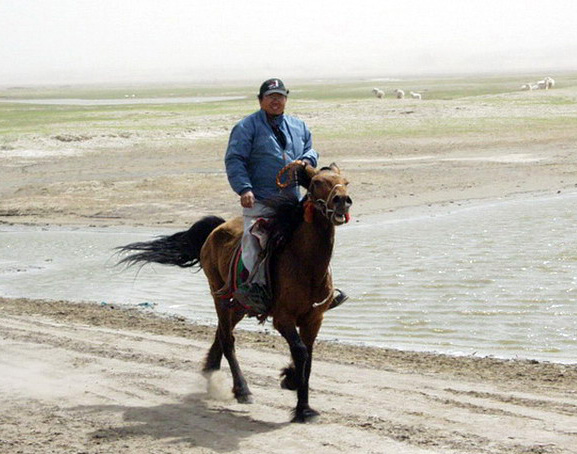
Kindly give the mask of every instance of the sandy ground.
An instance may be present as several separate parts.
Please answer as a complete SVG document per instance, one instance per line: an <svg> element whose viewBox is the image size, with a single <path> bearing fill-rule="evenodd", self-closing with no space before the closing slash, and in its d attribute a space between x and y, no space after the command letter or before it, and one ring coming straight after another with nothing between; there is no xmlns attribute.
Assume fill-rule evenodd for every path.
<svg viewBox="0 0 577 454"><path fill-rule="evenodd" d="M577 367L528 361L508 361L484 358L454 358L446 356L319 343L311 386L311 403L323 414L317 423L304 425L287 423L296 395L279 387L279 371L289 360L282 339L272 334L239 332L239 357L257 402L251 405L238 404L225 393L211 394L199 369L213 330L178 319L164 318L131 310L63 302L0 299L0 397L0 453L8 453L286 453L313 452L324 453L577 453ZM229 389L230 377L226 370L210 383L218 389Z"/></svg>
<svg viewBox="0 0 577 454"><path fill-rule="evenodd" d="M199 369L214 329L134 311L67 302L0 299L0 453L281 453L305 452L328 453L577 453L577 365L566 366L530 361L503 361L486 358L453 358L440 355L343 346L322 342L317 347L311 385L311 405L323 414L317 424L288 424L296 396L279 388L278 372L288 361L287 347L275 334L238 333L239 356L257 403L245 406L210 395ZM35 224L186 226L205 213L232 216L240 211L221 169L227 131L207 131L210 141L171 142L169 137L157 137L153 145L142 145L151 138L129 136L27 136L1 148L2 174L0 181L0 223ZM556 128L550 132L510 131L507 135L430 138L321 140L316 143L324 165L335 160L350 178L354 219L362 221L364 215L410 207L422 211L489 198L503 198L525 193L574 191L577 184L577 131ZM379 109L395 122L409 115L469 116L470 103L429 103L427 107L394 108L383 103ZM340 116L344 123L368 109L368 100L332 114L319 111L306 119L313 129ZM531 114L498 110L502 106L481 105L475 116ZM552 107L569 115L574 106L561 105ZM224 368L224 383L229 386L228 370Z"/></svg>

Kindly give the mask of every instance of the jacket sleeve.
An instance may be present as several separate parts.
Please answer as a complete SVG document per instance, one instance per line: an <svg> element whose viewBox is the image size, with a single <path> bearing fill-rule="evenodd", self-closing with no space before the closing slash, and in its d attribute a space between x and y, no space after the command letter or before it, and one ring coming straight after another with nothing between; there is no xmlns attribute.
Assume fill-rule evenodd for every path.
<svg viewBox="0 0 577 454"><path fill-rule="evenodd" d="M318 159L319 155L312 147L312 135L306 124L303 124L304 133L303 142L304 140L303 154L300 159L306 159L310 162L313 167L316 167L318 163Z"/></svg>
<svg viewBox="0 0 577 454"><path fill-rule="evenodd" d="M248 190L252 189L248 168L248 164L252 147L252 143L254 135L251 126L241 122L234 126L231 132L227 149L225 156L225 166L228 180L230 185L235 192L240 195Z"/></svg>

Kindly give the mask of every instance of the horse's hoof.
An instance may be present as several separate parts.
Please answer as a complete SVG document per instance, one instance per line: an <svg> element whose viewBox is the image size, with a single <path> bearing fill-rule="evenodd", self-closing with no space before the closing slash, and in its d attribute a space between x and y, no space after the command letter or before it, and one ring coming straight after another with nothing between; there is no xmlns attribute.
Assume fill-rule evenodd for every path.
<svg viewBox="0 0 577 454"><path fill-rule="evenodd" d="M320 413L310 408L306 408L301 410L297 409L293 418L290 422L297 423L311 423L316 421L320 417Z"/></svg>
<svg viewBox="0 0 577 454"><path fill-rule="evenodd" d="M246 395L240 395L236 396L236 399L238 403L245 404L252 404L254 403L254 399L251 393Z"/></svg>
<svg viewBox="0 0 577 454"><path fill-rule="evenodd" d="M281 374L282 379L280 385L282 389L286 389L288 390L295 391L298 387L296 383L296 375L294 367L288 367L283 370Z"/></svg>
<svg viewBox="0 0 577 454"><path fill-rule="evenodd" d="M298 388L297 387L295 383L290 380L286 378L284 378L281 382L280 386L283 389L294 391Z"/></svg>

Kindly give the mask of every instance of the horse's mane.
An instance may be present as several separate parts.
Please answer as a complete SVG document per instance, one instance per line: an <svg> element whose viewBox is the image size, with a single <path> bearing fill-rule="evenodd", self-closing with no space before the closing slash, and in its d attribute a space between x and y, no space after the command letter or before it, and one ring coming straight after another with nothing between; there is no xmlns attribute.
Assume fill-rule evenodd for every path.
<svg viewBox="0 0 577 454"><path fill-rule="evenodd" d="M304 210L303 201L298 199L296 196L292 195L282 195L264 202L273 212L272 216L267 216L269 219L269 244L272 248L277 249L281 248L291 240L297 228L303 221Z"/></svg>
<svg viewBox="0 0 577 454"><path fill-rule="evenodd" d="M304 198L300 200L294 193L285 193L267 200L263 203L272 210L273 214L269 216L269 237L268 246L276 250L280 249L292 239L294 233L303 221L304 211ZM327 166L320 168L319 172L328 171L333 171L333 169ZM299 185L297 181L294 181L293 186Z"/></svg>

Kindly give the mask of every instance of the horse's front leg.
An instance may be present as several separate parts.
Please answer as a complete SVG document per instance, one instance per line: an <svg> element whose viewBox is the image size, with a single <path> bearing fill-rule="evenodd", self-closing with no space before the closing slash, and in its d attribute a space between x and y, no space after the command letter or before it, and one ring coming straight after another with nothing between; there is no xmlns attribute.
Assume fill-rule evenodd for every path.
<svg viewBox="0 0 577 454"><path fill-rule="evenodd" d="M303 342L294 325L287 327L277 327L278 330L288 343L293 361L293 366L285 369L282 374L284 377L281 383L282 388L297 390L297 405L294 411L292 422L301 422L299 423L311 422L319 416L318 412L309 406L309 379L311 370L312 358L312 344L308 346Z"/></svg>

